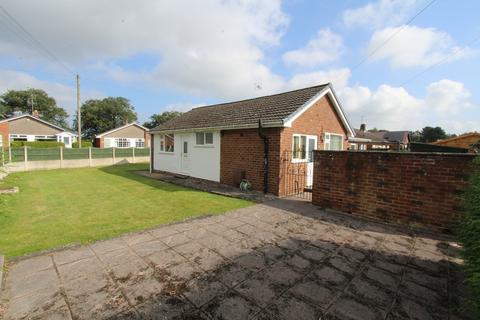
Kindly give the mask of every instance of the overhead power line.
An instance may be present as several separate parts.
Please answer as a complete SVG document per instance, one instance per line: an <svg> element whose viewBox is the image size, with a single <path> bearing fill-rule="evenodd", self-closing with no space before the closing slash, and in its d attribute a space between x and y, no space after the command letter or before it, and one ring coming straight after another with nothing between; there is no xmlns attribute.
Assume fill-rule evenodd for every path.
<svg viewBox="0 0 480 320"><path fill-rule="evenodd" d="M6 18L4 22L6 23L8 29L14 33L18 37L28 45L29 47L34 48L42 54L65 69L69 73L73 74L75 73L50 50L46 47L38 40L17 20L2 6L0 4L0 12L4 14L2 16Z"/></svg>
<svg viewBox="0 0 480 320"><path fill-rule="evenodd" d="M351 68L351 71L355 70L366 62L381 49L387 44L396 36L401 32L408 26L420 15L432 5L436 0L432 0L413 16L400 28L398 29L394 32L384 41L367 54L368 55L358 63Z"/></svg>
<svg viewBox="0 0 480 320"><path fill-rule="evenodd" d="M446 62L460 53L468 48L475 43L480 40L480 35L479 35L473 39L460 49L458 49L451 53L439 61L429 66L416 74L407 80L400 84L400 86L404 86L434 68Z"/></svg>

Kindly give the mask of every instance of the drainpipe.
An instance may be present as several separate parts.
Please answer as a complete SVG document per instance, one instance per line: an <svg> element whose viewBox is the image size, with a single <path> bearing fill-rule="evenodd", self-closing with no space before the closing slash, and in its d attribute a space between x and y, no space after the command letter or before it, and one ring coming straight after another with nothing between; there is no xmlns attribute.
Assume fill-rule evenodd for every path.
<svg viewBox="0 0 480 320"><path fill-rule="evenodd" d="M264 193L268 193L268 168L269 162L268 164L269 147L268 138L264 133L262 129L262 123L261 119L259 119L258 126L258 133L260 137L263 141L264 149L264 162L263 167L264 171L263 184L263 191Z"/></svg>

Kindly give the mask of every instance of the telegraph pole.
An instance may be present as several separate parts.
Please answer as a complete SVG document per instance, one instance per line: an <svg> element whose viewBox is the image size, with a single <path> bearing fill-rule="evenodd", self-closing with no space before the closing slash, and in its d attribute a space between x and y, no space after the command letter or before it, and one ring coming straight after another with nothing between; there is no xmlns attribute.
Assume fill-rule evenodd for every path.
<svg viewBox="0 0 480 320"><path fill-rule="evenodd" d="M78 74L76 75L77 95L77 126L78 136L77 140L78 144L78 148L81 148L81 119L80 100L80 78Z"/></svg>

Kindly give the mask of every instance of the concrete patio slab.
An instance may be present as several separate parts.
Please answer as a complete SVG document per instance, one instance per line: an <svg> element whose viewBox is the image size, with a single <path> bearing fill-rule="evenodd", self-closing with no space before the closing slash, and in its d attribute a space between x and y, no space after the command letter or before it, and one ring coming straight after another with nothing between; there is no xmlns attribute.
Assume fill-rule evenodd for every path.
<svg viewBox="0 0 480 320"><path fill-rule="evenodd" d="M321 210L304 201L274 200L218 216L196 219L91 244L69 248L9 262L0 296L0 319L30 319L320 319L469 319L461 304L467 291L463 286L458 246L449 239L436 235L427 235Z"/></svg>

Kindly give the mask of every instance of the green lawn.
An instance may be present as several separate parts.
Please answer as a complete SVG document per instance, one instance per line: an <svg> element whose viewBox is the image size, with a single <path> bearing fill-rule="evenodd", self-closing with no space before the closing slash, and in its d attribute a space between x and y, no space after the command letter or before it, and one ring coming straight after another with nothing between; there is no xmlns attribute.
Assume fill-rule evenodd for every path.
<svg viewBox="0 0 480 320"><path fill-rule="evenodd" d="M9 186L18 186L21 192L11 195L0 195L0 251L8 258L72 243L83 243L112 237L125 233L197 216L220 214L229 210L250 206L251 202L216 195L176 186L140 176L134 171L148 168L146 164L130 164L107 167L38 171L12 174L0 183L0 187Z"/></svg>

